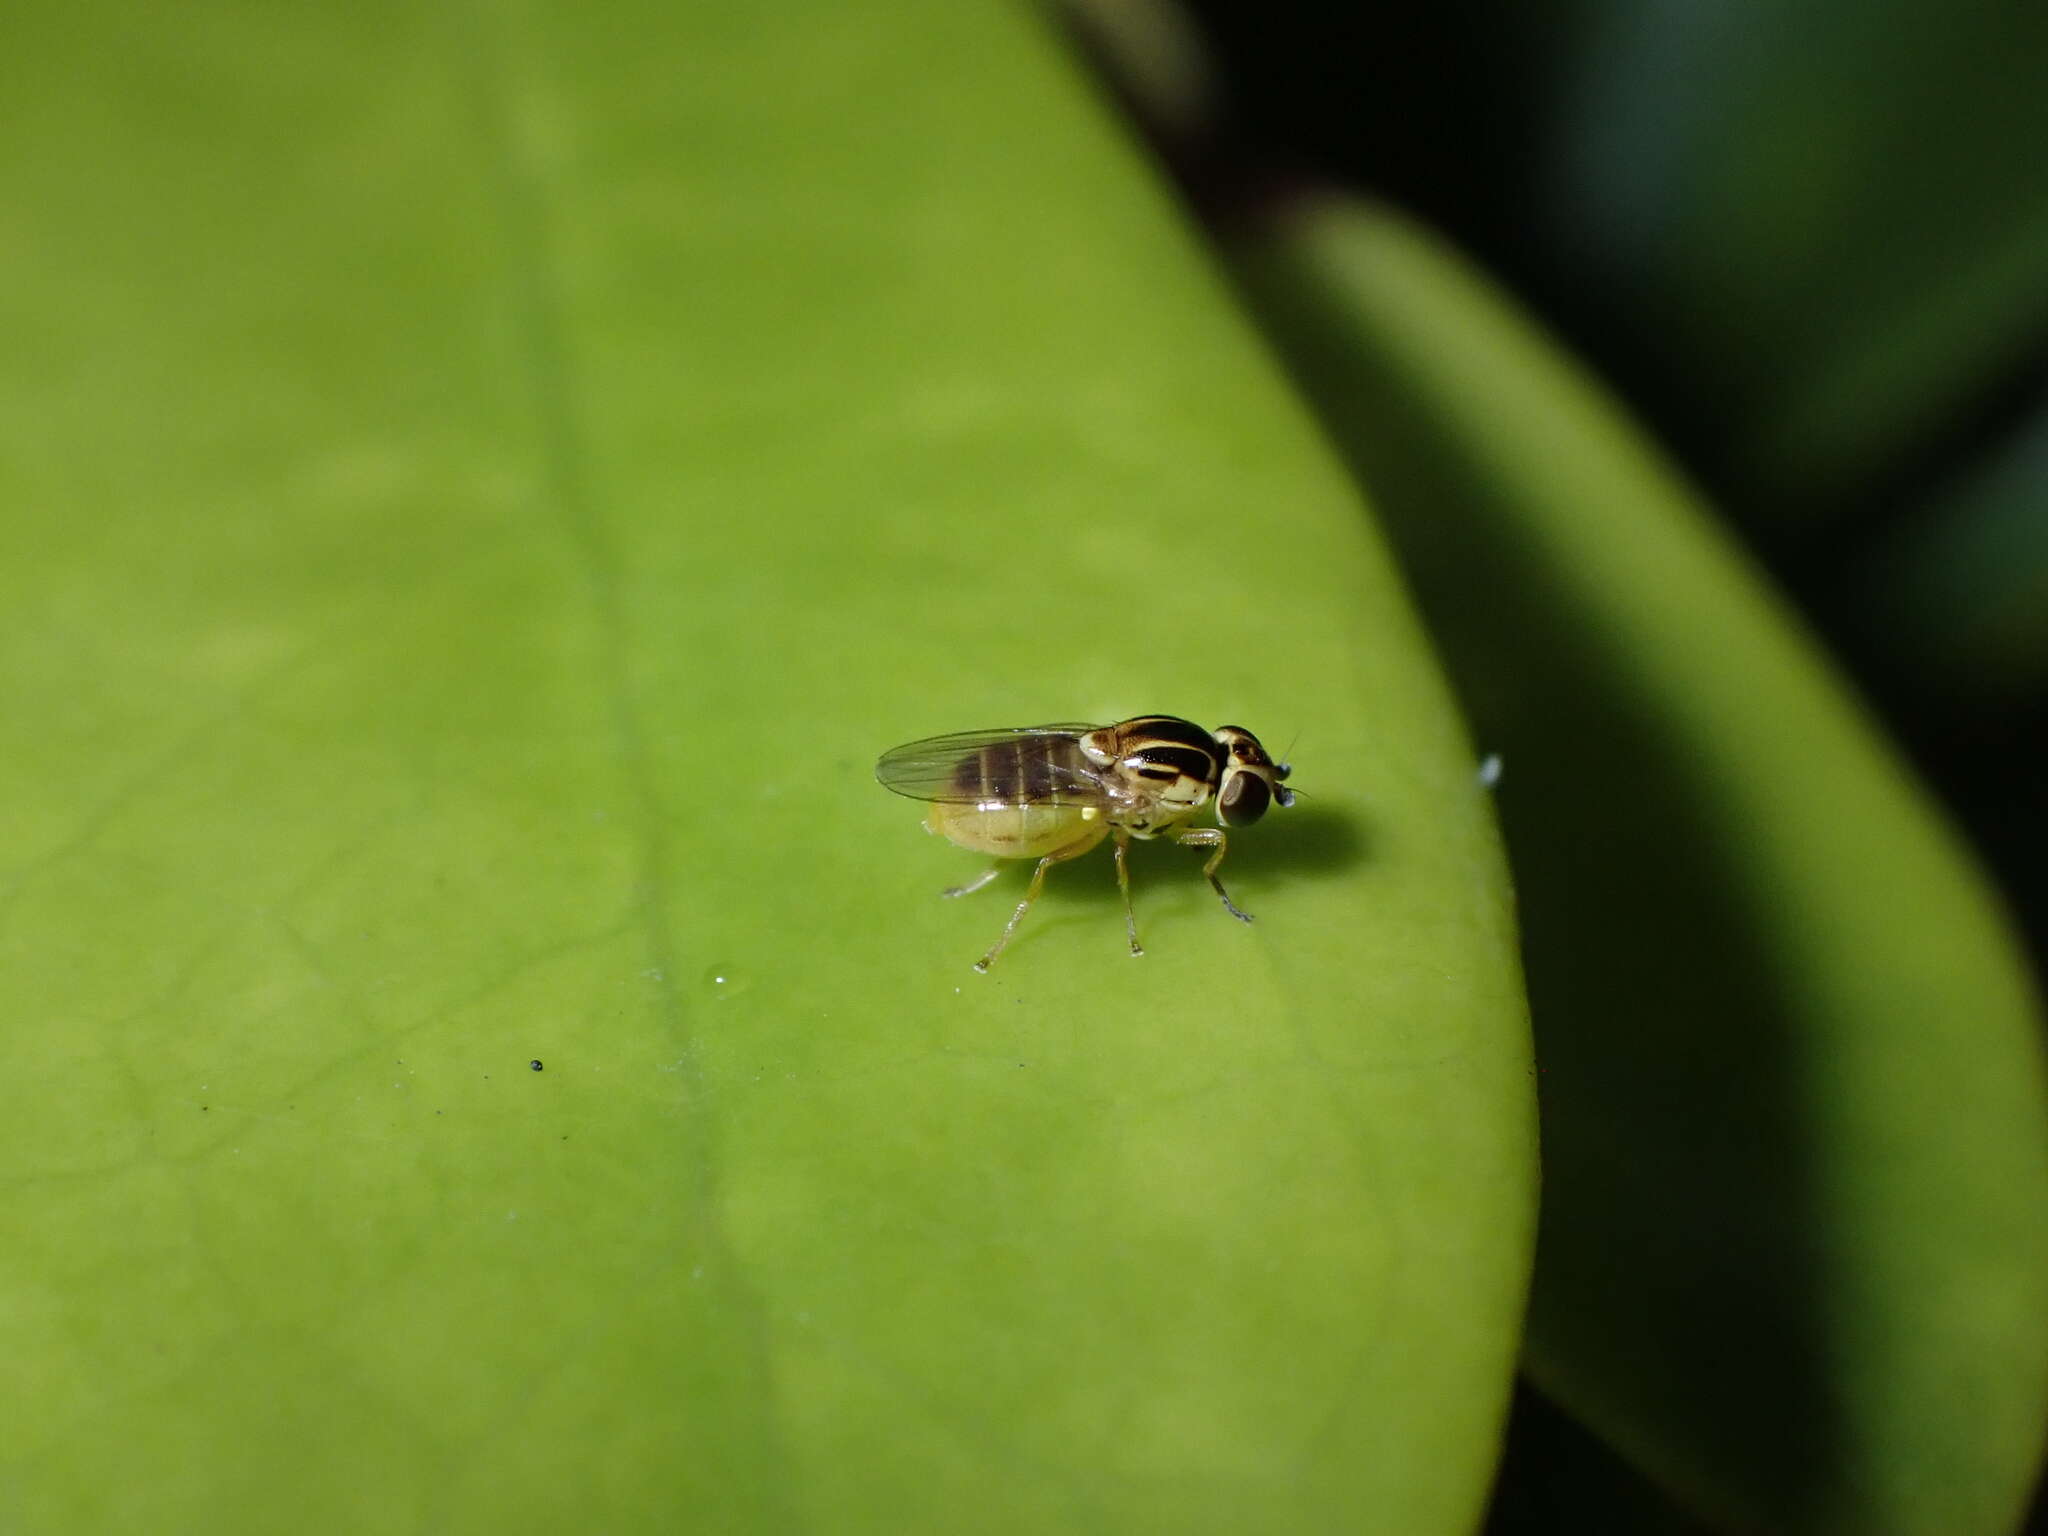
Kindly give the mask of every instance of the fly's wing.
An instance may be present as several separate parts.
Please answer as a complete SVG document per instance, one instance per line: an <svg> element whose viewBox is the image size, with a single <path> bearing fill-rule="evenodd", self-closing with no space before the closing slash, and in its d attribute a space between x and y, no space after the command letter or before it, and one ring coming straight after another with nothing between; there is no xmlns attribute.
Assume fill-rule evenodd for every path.
<svg viewBox="0 0 2048 1536"><path fill-rule="evenodd" d="M1079 747L1078 737L1098 727L1080 722L974 731L923 739L890 750L877 762L876 779L892 792L923 801L991 806L1034 805L1101 805L1108 799L1102 783Z"/></svg>

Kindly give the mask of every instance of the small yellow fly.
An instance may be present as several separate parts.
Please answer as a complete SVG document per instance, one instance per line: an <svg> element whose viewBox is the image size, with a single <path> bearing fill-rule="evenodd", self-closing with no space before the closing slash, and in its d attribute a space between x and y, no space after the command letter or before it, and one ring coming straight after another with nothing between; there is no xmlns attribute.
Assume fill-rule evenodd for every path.
<svg viewBox="0 0 2048 1536"><path fill-rule="evenodd" d="M968 732L918 740L885 753L876 766L877 781L892 791L930 804L926 827L962 847L997 857L1039 860L1027 890L996 943L974 968L984 973L993 965L1037 897L1050 865L1078 857L1112 836L1131 954L1142 955L1131 905L1126 859L1130 839L1170 835L1180 845L1214 849L1203 871L1230 914L1247 923L1253 919L1231 902L1216 872L1228 849L1225 829L1254 824L1274 802L1290 807L1289 764L1274 762L1253 734L1233 725L1209 732L1182 718L1152 714L1102 726L1069 723ZM1186 822L1213 799L1219 827L1189 828ZM944 894L955 897L980 889L996 877L1000 866Z"/></svg>

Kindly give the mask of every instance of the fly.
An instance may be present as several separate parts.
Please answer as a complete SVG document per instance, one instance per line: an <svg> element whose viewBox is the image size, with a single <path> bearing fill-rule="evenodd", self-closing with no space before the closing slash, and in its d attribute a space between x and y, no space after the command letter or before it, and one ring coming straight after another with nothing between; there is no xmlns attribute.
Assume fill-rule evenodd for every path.
<svg viewBox="0 0 2048 1536"><path fill-rule="evenodd" d="M877 762L877 781L892 791L930 804L926 827L963 848L1000 858L1035 858L1038 862L1028 888L997 941L974 968L985 973L1002 952L1042 889L1047 870L1112 838L1131 955L1142 955L1130 898L1127 852L1131 839L1167 836L1183 846L1213 850L1203 872L1230 915L1248 923L1253 919L1233 903L1216 873L1227 852L1227 831L1259 821L1272 803L1290 807L1289 764L1275 763L1252 733L1231 725L1210 732L1180 717L1151 715L1102 726L1071 723L977 731L924 739L891 749ZM987 885L1001 870L999 865L944 895L960 897ZM1190 827L1187 822L1213 800L1218 827Z"/></svg>

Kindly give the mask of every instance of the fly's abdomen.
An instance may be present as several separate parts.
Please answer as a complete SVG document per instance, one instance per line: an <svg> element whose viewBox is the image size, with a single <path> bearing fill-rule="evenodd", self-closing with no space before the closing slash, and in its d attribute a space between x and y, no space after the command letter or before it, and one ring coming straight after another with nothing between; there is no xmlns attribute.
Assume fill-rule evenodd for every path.
<svg viewBox="0 0 2048 1536"><path fill-rule="evenodd" d="M1038 857L1084 840L1098 840L1107 829L1095 798L1078 795L1072 786L1085 780L1088 766L1072 736L1026 736L987 745L962 757L952 775L953 797L933 804L926 820L931 830L963 847L1002 858Z"/></svg>
<svg viewBox="0 0 2048 1536"><path fill-rule="evenodd" d="M1065 806L1019 806L984 809L974 805L934 803L927 816L928 828L963 848L1001 858L1036 858L1085 840L1099 840L1108 829L1105 820L1091 807Z"/></svg>

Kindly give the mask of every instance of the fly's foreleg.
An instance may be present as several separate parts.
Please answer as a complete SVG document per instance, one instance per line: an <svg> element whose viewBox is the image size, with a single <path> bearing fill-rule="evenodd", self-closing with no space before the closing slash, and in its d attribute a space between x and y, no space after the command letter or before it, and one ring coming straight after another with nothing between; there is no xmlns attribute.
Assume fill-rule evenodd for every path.
<svg viewBox="0 0 2048 1536"><path fill-rule="evenodd" d="M1203 828L1185 831L1179 834L1176 840L1181 846L1214 848L1215 852L1206 862L1203 872L1229 913L1241 921L1248 923L1253 921L1252 916L1240 909L1232 902L1218 876L1217 871L1227 852L1227 840L1225 832L1219 828Z"/></svg>

